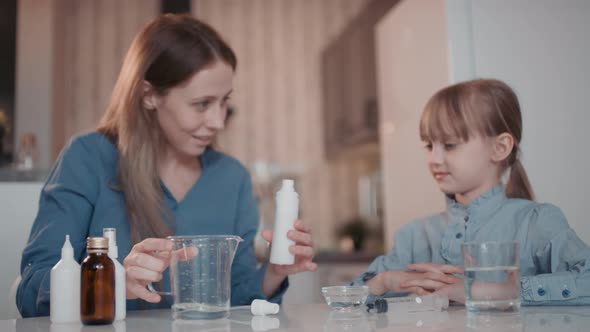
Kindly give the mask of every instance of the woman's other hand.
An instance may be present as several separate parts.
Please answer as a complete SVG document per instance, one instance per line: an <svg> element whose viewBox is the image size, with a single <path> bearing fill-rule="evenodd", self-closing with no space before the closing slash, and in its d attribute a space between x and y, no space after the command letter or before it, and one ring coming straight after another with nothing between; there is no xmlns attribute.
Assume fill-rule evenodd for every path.
<svg viewBox="0 0 590 332"><path fill-rule="evenodd" d="M287 233L287 237L296 243L289 248L289 252L295 255L295 263L291 265L283 265L271 264L272 271L277 275L284 277L291 274L308 271L315 271L317 268L317 264L312 261L314 255L313 242L311 230L302 220L297 220L294 225L296 230L291 230ZM272 242L273 232L272 230L264 230L261 235L264 239L270 243Z"/></svg>
<svg viewBox="0 0 590 332"><path fill-rule="evenodd" d="M162 272L168 267L170 253L173 249L173 245L172 241L166 239L148 238L134 245L128 256L124 259L123 263L126 273L126 291L127 299L134 299L139 298L152 303L156 303L160 302L161 298L158 294L151 292L146 288L147 284L160 281L162 278Z"/></svg>

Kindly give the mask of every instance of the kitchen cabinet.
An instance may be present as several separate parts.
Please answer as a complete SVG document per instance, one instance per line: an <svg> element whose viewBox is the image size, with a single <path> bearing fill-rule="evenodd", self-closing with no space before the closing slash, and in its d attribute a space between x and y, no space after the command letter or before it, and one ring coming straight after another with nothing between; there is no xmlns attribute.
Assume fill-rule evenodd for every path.
<svg viewBox="0 0 590 332"><path fill-rule="evenodd" d="M378 141L378 123L376 64L376 56L374 36L374 27L383 14L397 2L394 1L374 1L350 23L325 50L322 55L322 78L325 152L328 158L338 157L345 150L367 143L374 143Z"/></svg>

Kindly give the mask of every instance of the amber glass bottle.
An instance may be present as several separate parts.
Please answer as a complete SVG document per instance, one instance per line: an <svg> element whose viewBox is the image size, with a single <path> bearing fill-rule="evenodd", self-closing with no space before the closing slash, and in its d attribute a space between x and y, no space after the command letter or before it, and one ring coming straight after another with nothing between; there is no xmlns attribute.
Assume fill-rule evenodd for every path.
<svg viewBox="0 0 590 332"><path fill-rule="evenodd" d="M81 296L80 311L82 324L91 325L111 324L115 316L115 266L112 260L108 256L108 239L103 237L89 237L87 240L87 247L88 255L81 265L81 281L80 285L81 289L80 296Z"/></svg>

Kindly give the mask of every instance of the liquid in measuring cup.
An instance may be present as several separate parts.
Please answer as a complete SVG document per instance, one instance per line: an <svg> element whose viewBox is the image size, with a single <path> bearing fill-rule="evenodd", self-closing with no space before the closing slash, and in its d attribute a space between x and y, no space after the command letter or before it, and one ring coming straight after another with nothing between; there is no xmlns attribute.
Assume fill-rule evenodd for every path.
<svg viewBox="0 0 590 332"><path fill-rule="evenodd" d="M231 293L231 267L238 245L242 241L241 237L230 235L196 235L194 236L170 236L166 238L173 242L173 249L170 253L170 286L171 292L164 292L155 290L152 285L148 283L148 290L163 295L169 295L173 296L172 315L174 319L192 320L225 318L229 316Z"/></svg>
<svg viewBox="0 0 590 332"><path fill-rule="evenodd" d="M180 303L172 305L173 315L173 319L180 319L189 320L204 319L206 320L224 318L229 316L229 306L217 306L205 304L197 303Z"/></svg>
<svg viewBox="0 0 590 332"><path fill-rule="evenodd" d="M465 268L464 272L465 276L465 292L466 308L470 311L483 311L514 312L519 310L520 306L520 289L519 266L487 266L485 267L475 267Z"/></svg>

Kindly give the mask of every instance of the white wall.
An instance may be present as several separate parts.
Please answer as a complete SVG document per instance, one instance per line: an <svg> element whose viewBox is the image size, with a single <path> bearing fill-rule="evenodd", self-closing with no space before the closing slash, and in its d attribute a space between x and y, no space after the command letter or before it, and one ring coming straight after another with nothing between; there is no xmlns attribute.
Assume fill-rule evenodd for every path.
<svg viewBox="0 0 590 332"><path fill-rule="evenodd" d="M423 145L419 138L418 125L422 109L427 99L437 90L449 83L447 35L444 3L440 1L400 1L379 23L376 28L378 90L381 127L380 134L384 196L385 240L387 249L391 247L394 233L403 225L417 217L431 214L444 209L444 199L427 170Z"/></svg>
<svg viewBox="0 0 590 332"><path fill-rule="evenodd" d="M417 217L443 209L442 196L427 173L418 138L418 122L424 103L439 88L450 83L478 77L492 77L504 80L515 89L520 99L524 117L523 160L539 202L552 202L562 208L571 225L583 240L590 244L590 223L585 220L590 214L590 205L586 203L590 193L590 178L584 175L590 167L590 158L586 152L584 132L590 120L590 114L586 97L590 92L590 1L578 0L557 1L547 0L497 0L493 1L473 0L404 0L385 16L377 27L378 83L382 124L381 135L384 179L385 237L389 248L392 242L392 234L402 225Z"/></svg>
<svg viewBox="0 0 590 332"><path fill-rule="evenodd" d="M38 201L43 183L22 183L0 182L0 210L2 214L0 225L2 229L0 232L0 251L1 255L0 266L0 310L0 319L9 319L14 312L14 299L9 297L9 292L11 284L20 273L20 264L22 252L26 244L30 230L38 209Z"/></svg>
<svg viewBox="0 0 590 332"><path fill-rule="evenodd" d="M15 124L16 128L15 143L18 150L18 139L23 133L31 132L36 135L39 153L39 167L44 168L49 167L51 156L51 120L53 101L53 48L54 16L54 1L19 0L17 11L17 40L16 77Z"/></svg>
<svg viewBox="0 0 590 332"><path fill-rule="evenodd" d="M586 220L590 213L590 206L587 202L590 195L590 178L586 175L590 166L590 157L585 142L590 115L587 98L590 90L590 1L580 0L554 1L550 0L489 1L448 0L447 4L449 28L455 39L451 38L453 76L456 81L477 77L492 77L504 80L515 89L519 97L523 113L523 160L539 202L552 202L562 208L571 225L585 242L590 243L590 223Z"/></svg>

